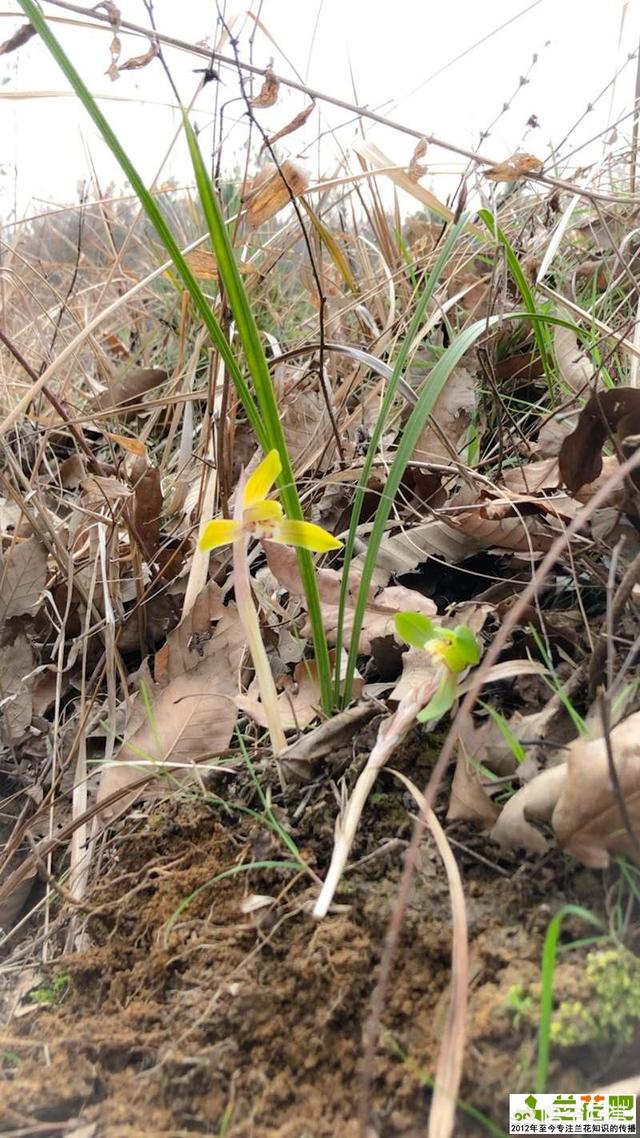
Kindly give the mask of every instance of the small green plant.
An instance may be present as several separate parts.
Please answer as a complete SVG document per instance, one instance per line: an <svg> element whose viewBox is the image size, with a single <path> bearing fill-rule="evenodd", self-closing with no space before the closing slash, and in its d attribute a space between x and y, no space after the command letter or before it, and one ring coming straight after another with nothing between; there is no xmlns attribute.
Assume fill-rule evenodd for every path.
<svg viewBox="0 0 640 1138"><path fill-rule="evenodd" d="M584 994L582 999L562 1001L554 1014L551 1025L551 1041L558 1046L567 1047L592 1044L605 1045L631 1044L640 1021L640 959L622 945L588 952L584 974Z"/></svg>
<svg viewBox="0 0 640 1138"><path fill-rule="evenodd" d="M514 1026L517 1030L536 1019L537 1006L535 1000L523 984L517 984L510 989L505 1000L505 1006L513 1015Z"/></svg>
<svg viewBox="0 0 640 1138"><path fill-rule="evenodd" d="M44 983L35 988L29 994L29 998L32 1002L45 1006L50 1006L61 1001L69 986L70 980L69 974L65 972L60 972L54 977L50 983Z"/></svg>

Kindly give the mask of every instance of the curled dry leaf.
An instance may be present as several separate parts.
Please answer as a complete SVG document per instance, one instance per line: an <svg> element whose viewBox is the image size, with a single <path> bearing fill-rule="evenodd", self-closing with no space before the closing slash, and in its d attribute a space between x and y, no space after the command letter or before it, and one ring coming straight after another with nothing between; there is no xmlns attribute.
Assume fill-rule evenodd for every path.
<svg viewBox="0 0 640 1138"><path fill-rule="evenodd" d="M447 815L447 821L466 821L487 830L495 823L500 811L481 784L480 773L476 764L469 760L463 750L459 749L452 783Z"/></svg>
<svg viewBox="0 0 640 1138"><path fill-rule="evenodd" d="M572 493L598 478L603 468L602 449L605 443L611 436L615 436L623 458L628 458L635 452L640 441L640 390L633 388L619 388L595 393L588 401L580 415L576 429L563 443L559 457L559 468L561 479ZM636 486L640 488L640 471L635 470L630 477Z"/></svg>
<svg viewBox="0 0 640 1138"><path fill-rule="evenodd" d="M0 930L7 932L12 926L23 909L28 898L37 875L37 870L33 869L26 873L23 879L17 882L14 888L7 892L0 901Z"/></svg>
<svg viewBox="0 0 640 1138"><path fill-rule="evenodd" d="M315 108L315 104L313 102L300 112L287 124L274 134L264 141L261 147L261 151L267 148L270 148L278 141L294 132L304 125Z"/></svg>
<svg viewBox="0 0 640 1138"><path fill-rule="evenodd" d="M193 274L199 279L217 280L219 275L215 255L208 250L196 249L185 254L185 259ZM260 275L260 269L254 263L240 262L237 266L240 273L244 275Z"/></svg>
<svg viewBox="0 0 640 1138"><path fill-rule="evenodd" d="M158 549L163 498L160 472L158 468L150 465L145 457L137 457L131 465L129 478L133 491L133 503L129 504L130 516L133 523L134 538L142 544L141 554L147 562L152 561Z"/></svg>
<svg viewBox="0 0 640 1138"><path fill-rule="evenodd" d="M0 45L0 55L8 54L18 49L28 42L36 33L36 29L29 23L22 25L5 41Z"/></svg>
<svg viewBox="0 0 640 1138"><path fill-rule="evenodd" d="M137 70L145 67L159 55L159 48L157 43L152 43L146 53L138 56L132 57L120 64L118 68L119 71L132 70Z"/></svg>
<svg viewBox="0 0 640 1138"><path fill-rule="evenodd" d="M147 454L147 448L141 439L105 431L104 434L111 442L119 446L129 454L132 454L140 457L145 458ZM73 454L72 459L77 457Z"/></svg>
<svg viewBox="0 0 640 1138"><path fill-rule="evenodd" d="M611 854L622 854L639 862L638 844L632 840L624 824L616 791L612 783L605 738L591 740L577 739L568 748L566 775L552 817L552 825L559 843L569 853L589 867L599 868L608 866ZM610 745L618 780L633 834L640 840L640 712L636 712L610 731Z"/></svg>
<svg viewBox="0 0 640 1138"><path fill-rule="evenodd" d="M308 184L308 177L301 167L287 159L278 167L274 164L266 164L254 178L245 197L248 223L253 227L261 225L290 203L292 195L296 197L304 192Z"/></svg>
<svg viewBox="0 0 640 1138"><path fill-rule="evenodd" d="M279 762L283 769L288 782L303 783L311 780L318 766L326 760L330 768L334 768L340 748L348 748L347 762L351 757L352 742L355 734L365 723L380 711L374 702L361 702L338 713L301 737L280 753Z"/></svg>
<svg viewBox="0 0 640 1138"><path fill-rule="evenodd" d="M321 692L317 674L312 661L300 661L294 669L293 677L286 677L283 681L283 689L277 698L282 725L285 731L305 728L317 718L321 704ZM254 681L246 694L235 697L237 706L265 729L269 724L260 700L258 684Z"/></svg>
<svg viewBox="0 0 640 1138"><path fill-rule="evenodd" d="M478 730L468 723L463 729L463 735L459 738L457 759L447 813L447 821L467 821L484 829L488 829L495 823L500 811L481 784L480 759L476 757L481 753L482 746L478 739Z"/></svg>
<svg viewBox="0 0 640 1138"><path fill-rule="evenodd" d="M547 848L547 842L539 830L531 824L531 820L544 821L550 820L564 783L566 775L566 766L562 764L542 772L509 799L491 833L491 838L504 848L513 849L524 849L531 854L543 854Z"/></svg>
<svg viewBox="0 0 640 1138"><path fill-rule="evenodd" d="M428 167L419 161L426 155L428 147L427 141L424 138L419 140L414 150L408 169L408 176L412 181L417 182L428 173Z"/></svg>
<svg viewBox="0 0 640 1138"><path fill-rule="evenodd" d="M581 394L590 384L594 380L595 371L593 363L586 352L578 343L576 334L571 328L556 326L553 333L555 354L559 372L562 378L569 388L577 395Z"/></svg>
<svg viewBox="0 0 640 1138"><path fill-rule="evenodd" d="M255 109L272 107L277 102L279 90L279 81L271 69L267 69L261 89L257 96L251 100L250 105Z"/></svg>
<svg viewBox="0 0 640 1138"><path fill-rule="evenodd" d="M489 180L497 182L513 181L541 171L543 167L543 161L534 156L526 153L515 153L503 162L488 168L483 171L485 177Z"/></svg>
<svg viewBox="0 0 640 1138"><path fill-rule="evenodd" d="M492 832L494 840L510 848L524 848L533 853L543 853L548 843L531 821L551 821L558 842L566 851L589 867L596 868L607 867L611 854L623 854L640 862L638 847L625 826L617 793L612 782L606 740L602 737L590 740L577 738L566 749L566 761L539 774L507 802ZM640 837L640 711L616 725L610 733L610 748L632 833Z"/></svg>

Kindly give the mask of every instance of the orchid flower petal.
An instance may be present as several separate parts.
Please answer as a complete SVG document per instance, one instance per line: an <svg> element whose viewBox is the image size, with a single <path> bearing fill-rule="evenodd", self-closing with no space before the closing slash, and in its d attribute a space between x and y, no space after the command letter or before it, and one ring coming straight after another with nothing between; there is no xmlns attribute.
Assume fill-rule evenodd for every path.
<svg viewBox="0 0 640 1138"><path fill-rule="evenodd" d="M248 507L243 510L243 524L249 524L264 521L281 521L284 517L282 506L276 500L270 499L264 499Z"/></svg>
<svg viewBox="0 0 640 1138"><path fill-rule="evenodd" d="M243 529L242 523L236 520L226 519L215 519L208 522L203 531L198 543L199 549L205 551L209 551L224 545L233 543L242 535Z"/></svg>
<svg viewBox="0 0 640 1138"><path fill-rule="evenodd" d="M453 638L449 646L443 655L449 668L457 674L469 666L478 664L480 660L480 646L472 630L467 625L459 625L453 631Z"/></svg>
<svg viewBox="0 0 640 1138"><path fill-rule="evenodd" d="M332 535L318 525L304 521L289 519L284 519L279 524L272 540L279 543L304 548L313 552L328 552L342 547L342 543Z"/></svg>
<svg viewBox="0 0 640 1138"><path fill-rule="evenodd" d="M397 633L406 643L415 648L424 649L428 641L434 638L441 630L436 628L433 623L426 615L416 612L398 612L395 617L395 625Z"/></svg>
<svg viewBox="0 0 640 1138"><path fill-rule="evenodd" d="M248 479L245 486L242 501L243 509L250 508L265 499L282 470L282 466L279 454L276 449L272 449L265 457L254 472Z"/></svg>
<svg viewBox="0 0 640 1138"><path fill-rule="evenodd" d="M427 722L438 719L451 708L457 696L457 687L455 674L447 668L438 688L426 706L418 713L417 718L419 722Z"/></svg>

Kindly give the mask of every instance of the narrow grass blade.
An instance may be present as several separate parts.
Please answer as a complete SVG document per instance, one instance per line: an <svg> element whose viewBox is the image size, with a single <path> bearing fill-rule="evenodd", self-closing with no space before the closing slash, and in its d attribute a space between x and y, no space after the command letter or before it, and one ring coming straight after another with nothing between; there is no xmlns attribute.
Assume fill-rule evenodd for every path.
<svg viewBox="0 0 640 1138"><path fill-rule="evenodd" d="M220 276L235 322L252 378L266 437L265 452L275 448L280 455L282 470L278 480L282 501L288 517L295 521L303 521L303 516L275 393L261 339L230 240L226 223L203 160L194 131L185 116L184 126L201 204L207 222ZM323 705L327 712L331 710L332 702L331 668L313 561L307 549L298 548L297 555L311 627Z"/></svg>
<svg viewBox="0 0 640 1138"><path fill-rule="evenodd" d="M356 491L348 535L345 545L343 576L341 589L336 648L336 659L340 659L343 640L342 635L348 592L349 569L353 554L359 521L371 470L396 392L407 363L410 350L423 322L428 304L432 297L441 273L460 234L467 224L467 218L464 214L446 237L439 255L424 285L424 289L398 353L371 438ZM364 573L358 596L359 623L354 625L343 696L343 706L350 702L358 641L373 568L371 568L366 586ZM340 698L339 683L336 679L334 697L337 704ZM390 507L393 495L389 500L386 496L380 501L379 512L387 499ZM381 529L374 550L374 565L381 534ZM373 549L375 540L373 533L369 540L369 551ZM437 393L425 415L425 420L435 403ZM427 393L424 389L418 403L427 398ZM431 392L431 381L424 386Z"/></svg>
<svg viewBox="0 0 640 1138"><path fill-rule="evenodd" d="M515 252L505 233L497 224L496 219L489 210L480 210L478 215L486 225L489 232L504 249L509 268L527 311L526 315L533 316L540 315L536 303L535 298ZM534 320L533 325L534 334L548 386L551 382L552 368L552 360L544 321Z"/></svg>
<svg viewBox="0 0 640 1138"><path fill-rule="evenodd" d="M352 679L357 659L359 638L378 551L392 506L406 468L414 452L424 426L450 376L462 357L485 331L500 320L499 315L491 318L477 321L459 334L446 350L432 371L406 424L377 509L365 559L355 610L345 683L345 700L350 699ZM375 434L370 447L377 446Z"/></svg>
<svg viewBox="0 0 640 1138"><path fill-rule="evenodd" d="M553 1006L553 986L559 936L562 922L566 916L577 916L593 925L601 928L602 924L594 914L579 906L569 904L562 907L550 922L544 941L541 972L541 987L537 1066L535 1088L536 1093L545 1093L547 1084L549 1061L551 1022Z"/></svg>
<svg viewBox="0 0 640 1138"><path fill-rule="evenodd" d="M175 266L179 275L225 364L259 442L265 452L275 446L280 453L283 465L281 484L283 502L290 517L301 519L302 515L266 361L229 240L224 221L208 178L202 179L203 165L201 159L196 169L200 193L207 185L209 190L202 202L206 214L219 263L221 278L230 301L258 398L258 404L250 391L228 341L207 299L185 260L161 210L88 89L50 28L35 0L19 0L21 7L63 72L125 174ZM312 630L324 707L329 710L332 698L330 665L313 564L308 552L300 549L298 556ZM193 159L199 153L192 131L188 128L187 135Z"/></svg>

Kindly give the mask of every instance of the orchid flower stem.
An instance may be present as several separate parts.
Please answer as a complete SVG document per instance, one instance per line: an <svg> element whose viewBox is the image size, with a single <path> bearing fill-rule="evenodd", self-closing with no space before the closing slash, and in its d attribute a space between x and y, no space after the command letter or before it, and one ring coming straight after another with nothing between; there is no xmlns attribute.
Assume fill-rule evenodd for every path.
<svg viewBox="0 0 640 1138"><path fill-rule="evenodd" d="M357 780L342 817L336 825L336 834L330 866L312 915L319 920L325 917L346 866L364 807L379 773L408 732L415 724L417 715L433 696L440 681L440 675L436 675L417 687L410 690L402 699L392 717L381 725L376 742L366 765Z"/></svg>
<svg viewBox="0 0 640 1138"><path fill-rule="evenodd" d="M237 609L244 630L256 677L273 749L276 758L287 745L279 711L277 693L271 669L262 638L256 609L253 598L249 571L248 548L249 538L244 534L234 542L233 551L234 587Z"/></svg>

